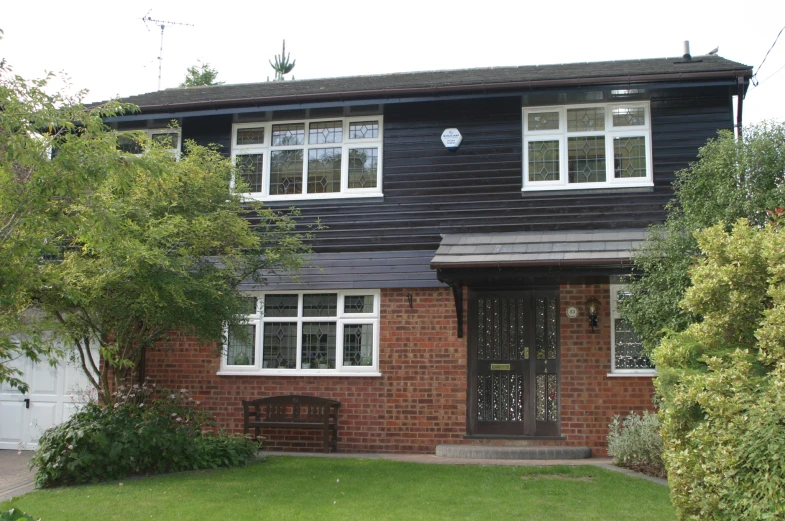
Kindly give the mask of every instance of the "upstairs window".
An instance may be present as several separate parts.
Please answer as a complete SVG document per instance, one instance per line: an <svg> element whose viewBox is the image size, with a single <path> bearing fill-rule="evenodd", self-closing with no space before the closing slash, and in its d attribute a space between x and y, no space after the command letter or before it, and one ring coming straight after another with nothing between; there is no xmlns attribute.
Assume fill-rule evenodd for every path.
<svg viewBox="0 0 785 521"><path fill-rule="evenodd" d="M121 151L137 155L142 155L145 151L144 144L140 141L139 136L146 136L147 140L162 146L167 149L176 157L178 157L181 149L181 132L179 128L162 128L160 129L145 129L124 131L118 134L118 147Z"/></svg>
<svg viewBox="0 0 785 521"><path fill-rule="evenodd" d="M604 104L527 108L523 108L524 147L523 191L541 190L648 186L652 186L652 171L650 125L650 112L648 103L629 104Z"/></svg>
<svg viewBox="0 0 785 521"><path fill-rule="evenodd" d="M655 367L644 351L642 344L631 325L621 314L619 310L619 302L630 295L626 285L620 284L611 284L611 340L612 350L611 373L615 375L644 376L652 376L656 375Z"/></svg>
<svg viewBox="0 0 785 521"><path fill-rule="evenodd" d="M382 117L368 117L284 122L242 123L234 125L232 153L237 168L236 172L247 184L250 198L265 200L381 196Z"/></svg>

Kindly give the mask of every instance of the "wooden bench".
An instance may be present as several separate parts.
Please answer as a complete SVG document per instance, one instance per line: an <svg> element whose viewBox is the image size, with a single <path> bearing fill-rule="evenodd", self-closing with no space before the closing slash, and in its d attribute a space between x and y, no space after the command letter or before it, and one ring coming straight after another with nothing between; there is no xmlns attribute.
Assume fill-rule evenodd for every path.
<svg viewBox="0 0 785 521"><path fill-rule="evenodd" d="M333 400L311 396L293 395L283 395L247 401L242 401L244 413L244 431L247 435L250 429L254 428L254 437L259 437L261 428L298 429L321 429L323 433L323 440L324 452L328 453L331 446L336 453L338 449L338 410L340 402Z"/></svg>

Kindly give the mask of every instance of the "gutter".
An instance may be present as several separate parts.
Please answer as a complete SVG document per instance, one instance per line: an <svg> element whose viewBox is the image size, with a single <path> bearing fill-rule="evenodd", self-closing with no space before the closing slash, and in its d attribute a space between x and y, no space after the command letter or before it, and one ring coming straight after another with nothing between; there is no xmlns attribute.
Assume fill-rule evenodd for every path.
<svg viewBox="0 0 785 521"><path fill-rule="evenodd" d="M485 268L494 268L498 269L509 268L534 267L579 267L583 266L602 267L627 267L632 265L631 258L614 258L612 259L602 259L548 260L516 261L495 261L452 263L431 263L429 268L439 270L468 268L472 269Z"/></svg>
<svg viewBox="0 0 785 521"><path fill-rule="evenodd" d="M735 69L737 70L639 75L611 76L592 78L573 78L554 80L533 80L509 82L395 88L319 93L314 93L200 101L192 102L139 106L142 111L152 112L167 110L179 110L196 108L207 106L235 105L257 103L303 102L312 100L335 99L343 100L377 96L394 96L448 93L466 91L477 91L522 89L532 91L536 89L569 86L589 86L609 84L629 85L654 81L676 80L680 82L691 80L736 77L737 81L746 84L745 78L751 77L752 73L751 69Z"/></svg>

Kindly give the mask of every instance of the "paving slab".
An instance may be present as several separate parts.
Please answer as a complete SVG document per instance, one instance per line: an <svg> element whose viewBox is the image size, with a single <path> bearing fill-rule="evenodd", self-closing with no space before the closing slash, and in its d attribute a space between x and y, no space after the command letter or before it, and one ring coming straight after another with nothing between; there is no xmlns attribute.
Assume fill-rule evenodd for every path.
<svg viewBox="0 0 785 521"><path fill-rule="evenodd" d="M4 501L34 490L33 481L34 472L28 468L28 463L34 453L30 451L0 450L0 501Z"/></svg>

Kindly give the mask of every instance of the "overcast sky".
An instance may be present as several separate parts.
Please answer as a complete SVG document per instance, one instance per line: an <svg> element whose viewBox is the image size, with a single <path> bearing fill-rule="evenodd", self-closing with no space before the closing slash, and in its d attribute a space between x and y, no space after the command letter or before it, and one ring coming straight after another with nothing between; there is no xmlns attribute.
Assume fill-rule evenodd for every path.
<svg viewBox="0 0 785 521"><path fill-rule="evenodd" d="M219 70L219 79L229 83L263 82L274 74L267 61L280 52L283 38L296 64L293 74L296 79L496 66L526 65L681 56L683 40L690 40L693 57L719 46L720 56L758 68L785 22L783 0L701 1L610 2L459 0L330 1L218 2L150 0L146 3L98 1L5 1L0 14L0 27L6 34L0 45L0 53L22 77L38 77L46 71L66 71L75 89L89 89L88 102L157 90L160 27L141 21L146 14L155 19L192 24L167 26L164 32L162 88L176 87L184 79L186 68L201 60ZM758 73L759 86L749 88L744 107L745 124L773 118L785 122L785 32Z"/></svg>

